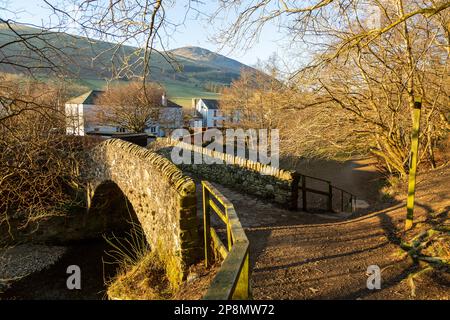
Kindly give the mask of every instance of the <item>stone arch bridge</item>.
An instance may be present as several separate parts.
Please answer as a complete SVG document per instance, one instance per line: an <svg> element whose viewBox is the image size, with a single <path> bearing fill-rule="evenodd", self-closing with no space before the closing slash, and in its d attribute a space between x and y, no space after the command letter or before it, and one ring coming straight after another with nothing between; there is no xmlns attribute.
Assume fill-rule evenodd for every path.
<svg viewBox="0 0 450 320"><path fill-rule="evenodd" d="M142 226L147 241L165 263L170 282L179 285L185 276L188 267L200 259L203 252L197 212L197 203L196 184L185 172L212 181L216 181L246 194L250 194L273 202L286 209L297 210L300 175L295 171L282 170L238 157L230 157L224 154L199 147L181 144L182 149L203 154L205 156L223 160L223 163L195 165L182 164L177 167L169 159L168 153L176 142L162 139L155 152L123 140L111 139L98 144L90 153L90 160L85 173L88 183L88 208L92 209L100 197L102 204L108 204L105 219L108 224L118 217L113 212L120 212L117 207L120 201L114 201L114 194L121 194L131 206L134 216ZM116 192L106 192L102 199L101 194L109 188ZM312 190L303 186L303 191Z"/></svg>
<svg viewBox="0 0 450 320"><path fill-rule="evenodd" d="M131 143L116 139L111 139L97 145L90 153L90 160L85 173L88 183L88 208L90 208L99 193L112 186L120 190L127 201L131 205L137 219L141 225L146 238L152 249L156 251L165 263L170 281L179 285L186 273L187 267L199 259L202 252L198 232L198 225L196 215L196 190L194 181L185 175L173 164L167 159L146 149ZM105 201L113 201L112 198Z"/></svg>

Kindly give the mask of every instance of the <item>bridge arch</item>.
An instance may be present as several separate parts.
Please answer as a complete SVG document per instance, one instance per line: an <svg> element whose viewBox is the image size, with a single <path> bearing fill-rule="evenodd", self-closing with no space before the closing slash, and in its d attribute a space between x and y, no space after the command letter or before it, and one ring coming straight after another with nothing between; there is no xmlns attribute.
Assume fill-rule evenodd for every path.
<svg viewBox="0 0 450 320"><path fill-rule="evenodd" d="M101 233L112 231L127 231L131 226L130 222L139 223L137 216L132 203L116 183L110 180L105 180L97 185L90 195L87 218L91 220L89 224L84 224L87 226L94 226L103 232ZM93 223L92 219L97 219ZM91 183L91 187L94 188L94 187Z"/></svg>
<svg viewBox="0 0 450 320"><path fill-rule="evenodd" d="M196 199L195 184L192 179L185 175L173 164L163 157L137 145L117 139L111 139L101 143L91 150L89 164L85 173L88 183L88 206L90 210L100 203L97 198L106 196L108 201L102 201L111 211L111 220L119 218L112 213L119 208L114 204L117 200L110 194L123 194L122 204L127 202L141 225L146 238L152 249L156 251L166 266L169 279L173 285L178 285L186 275L187 267L198 260L202 253L198 233L198 224L196 214Z"/></svg>

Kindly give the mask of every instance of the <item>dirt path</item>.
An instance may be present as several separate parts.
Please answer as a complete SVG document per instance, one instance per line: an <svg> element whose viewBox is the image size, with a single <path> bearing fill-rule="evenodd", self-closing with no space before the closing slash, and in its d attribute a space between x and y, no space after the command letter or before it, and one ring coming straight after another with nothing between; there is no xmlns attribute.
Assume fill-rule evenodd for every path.
<svg viewBox="0 0 450 320"><path fill-rule="evenodd" d="M234 205L250 241L253 295L255 299L411 299L411 288L405 279L415 269L411 261L401 257L395 231L402 226L405 213L403 198L388 208L356 219L339 221L327 219L325 216L284 210L273 205L216 184L216 186ZM449 214L450 204L448 197L448 187L450 180L450 169L436 171L430 180L419 179L417 199L416 221L425 220L432 212ZM416 283L416 299L450 299L450 279L431 277ZM378 265L382 270L382 289L375 291L367 290L366 285L367 278L366 271L369 265ZM432 185L434 192L429 192Z"/></svg>

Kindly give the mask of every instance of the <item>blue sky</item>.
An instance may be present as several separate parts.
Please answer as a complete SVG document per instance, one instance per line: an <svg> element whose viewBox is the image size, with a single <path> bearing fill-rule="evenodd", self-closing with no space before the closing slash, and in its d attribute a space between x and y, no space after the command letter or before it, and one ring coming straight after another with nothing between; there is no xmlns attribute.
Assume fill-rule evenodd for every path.
<svg viewBox="0 0 450 320"><path fill-rule="evenodd" d="M184 25L179 26L174 34L169 38L165 39L167 43L167 47L171 49L186 46L199 46L217 52L220 46L209 40L216 31L212 25L207 23L206 18L198 15L195 11L191 11L185 21ZM281 42L282 34L278 30L276 26L270 25L263 30L263 37L250 49L245 51L239 50L230 51L230 48L224 48L220 53L249 65L254 65L258 59L265 60L275 52L283 57ZM48 24L50 12L47 6L43 0L6 0L7 7L11 12L7 14L8 18L12 18L20 22L36 25ZM184 18L186 11L184 5L185 1L178 1L175 7L167 9L167 17L172 21L181 22ZM208 1L199 5L202 12L214 12L215 1ZM227 22L227 19L219 20L213 24L217 26ZM52 3L55 2L51 0L48 2Z"/></svg>

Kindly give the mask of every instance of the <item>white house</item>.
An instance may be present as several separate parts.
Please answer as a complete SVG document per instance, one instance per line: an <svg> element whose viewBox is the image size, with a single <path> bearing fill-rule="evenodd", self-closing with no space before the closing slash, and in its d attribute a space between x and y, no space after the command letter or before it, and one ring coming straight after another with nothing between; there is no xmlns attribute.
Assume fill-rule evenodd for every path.
<svg viewBox="0 0 450 320"><path fill-rule="evenodd" d="M189 127L194 128L202 128L203 126L203 119L202 114L200 114L195 108L189 121Z"/></svg>
<svg viewBox="0 0 450 320"><path fill-rule="evenodd" d="M149 126L149 128L146 132L155 134L155 130L157 136L168 136L173 130L178 128L182 128L183 124L183 107L168 99L163 95L162 100L162 106L160 109L160 113L158 121L153 126Z"/></svg>
<svg viewBox="0 0 450 320"><path fill-rule="evenodd" d="M214 99L192 99L194 109L196 113L194 117L191 122L191 127L204 127L208 128L215 127L223 127L223 123L225 118L219 109L219 105L218 100Z"/></svg>
<svg viewBox="0 0 450 320"><path fill-rule="evenodd" d="M116 133L120 133L127 132L124 128L102 124L95 121L94 111L102 107L96 104L97 98L104 92L99 90L92 90L80 96L69 100L65 105L66 121L66 133L72 135L98 134L107 136ZM183 123L183 111L181 106L169 100L163 94L161 101L161 106L158 119L149 121L145 132L159 136L163 136L168 135L170 131L177 128L181 128Z"/></svg>

